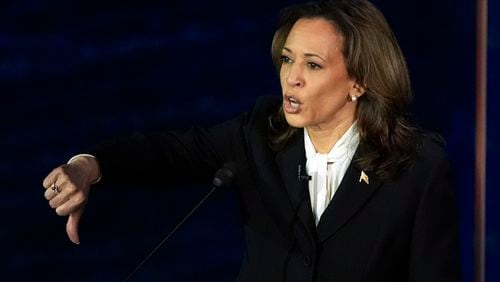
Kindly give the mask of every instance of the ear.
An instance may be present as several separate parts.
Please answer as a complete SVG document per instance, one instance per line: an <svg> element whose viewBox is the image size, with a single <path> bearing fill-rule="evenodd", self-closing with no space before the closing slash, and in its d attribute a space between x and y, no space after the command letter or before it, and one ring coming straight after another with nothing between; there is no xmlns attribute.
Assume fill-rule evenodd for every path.
<svg viewBox="0 0 500 282"><path fill-rule="evenodd" d="M352 87L352 91L355 93L350 93L358 97L362 96L365 92L365 88L357 83L355 83Z"/></svg>

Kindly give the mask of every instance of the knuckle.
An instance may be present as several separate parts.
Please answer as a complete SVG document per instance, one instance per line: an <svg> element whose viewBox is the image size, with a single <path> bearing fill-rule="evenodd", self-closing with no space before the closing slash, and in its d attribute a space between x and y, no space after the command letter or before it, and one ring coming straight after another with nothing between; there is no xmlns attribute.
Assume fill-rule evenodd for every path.
<svg viewBox="0 0 500 282"><path fill-rule="evenodd" d="M65 187L69 192L74 193L80 190L81 190L77 182L73 181L75 180L68 177L65 183L66 183Z"/></svg>
<svg viewBox="0 0 500 282"><path fill-rule="evenodd" d="M56 178L60 177L60 176L65 174L65 173L62 167L60 166L56 168L55 168L51 174Z"/></svg>
<svg viewBox="0 0 500 282"><path fill-rule="evenodd" d="M64 174L67 174L68 168L69 166L66 164L64 164L60 166L57 168L61 170L60 171Z"/></svg>
<svg viewBox="0 0 500 282"><path fill-rule="evenodd" d="M61 174L61 177L60 175L59 179L62 183L66 183L66 182L70 181L69 177L68 175L64 173L65 174Z"/></svg>
<svg viewBox="0 0 500 282"><path fill-rule="evenodd" d="M70 182L71 183L66 183L66 185L64 185L64 189L67 194L72 194L77 190L75 185L74 184Z"/></svg>

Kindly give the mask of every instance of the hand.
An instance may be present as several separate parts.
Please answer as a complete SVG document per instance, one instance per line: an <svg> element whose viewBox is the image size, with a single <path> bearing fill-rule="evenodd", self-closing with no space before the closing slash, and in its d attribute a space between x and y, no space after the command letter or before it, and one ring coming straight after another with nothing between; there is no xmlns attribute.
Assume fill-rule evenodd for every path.
<svg viewBox="0 0 500 282"><path fill-rule="evenodd" d="M69 215L66 227L66 231L69 238L73 243L78 244L80 243L78 231L78 225L88 198L91 184L99 177L99 169L96 159L89 157L80 157L70 163L55 168L44 180L43 185L45 189L44 197L49 201L49 205L54 209L58 215L63 216Z"/></svg>

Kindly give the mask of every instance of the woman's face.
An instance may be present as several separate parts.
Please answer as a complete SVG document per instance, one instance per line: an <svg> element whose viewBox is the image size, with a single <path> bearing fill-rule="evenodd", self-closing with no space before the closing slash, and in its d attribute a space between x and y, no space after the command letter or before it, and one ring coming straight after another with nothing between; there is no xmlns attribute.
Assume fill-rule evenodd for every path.
<svg viewBox="0 0 500 282"><path fill-rule="evenodd" d="M355 118L356 104L349 99L350 93L359 96L363 93L356 92L355 82L349 78L342 53L343 42L342 38L332 25L327 20L319 19L299 19L292 28L288 36L282 52L282 63L280 73L280 78L283 96L283 108L287 122L294 127L300 128L304 127L320 129L332 129L341 124L351 124Z"/></svg>

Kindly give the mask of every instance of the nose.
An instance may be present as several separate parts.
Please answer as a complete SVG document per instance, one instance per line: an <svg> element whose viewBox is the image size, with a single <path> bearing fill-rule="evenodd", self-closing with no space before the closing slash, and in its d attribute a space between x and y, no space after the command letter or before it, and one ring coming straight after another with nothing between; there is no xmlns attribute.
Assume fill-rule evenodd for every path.
<svg viewBox="0 0 500 282"><path fill-rule="evenodd" d="M291 64L293 65L289 66L288 73L286 77L287 84L291 87L303 87L305 84L305 82L302 71L299 64Z"/></svg>

